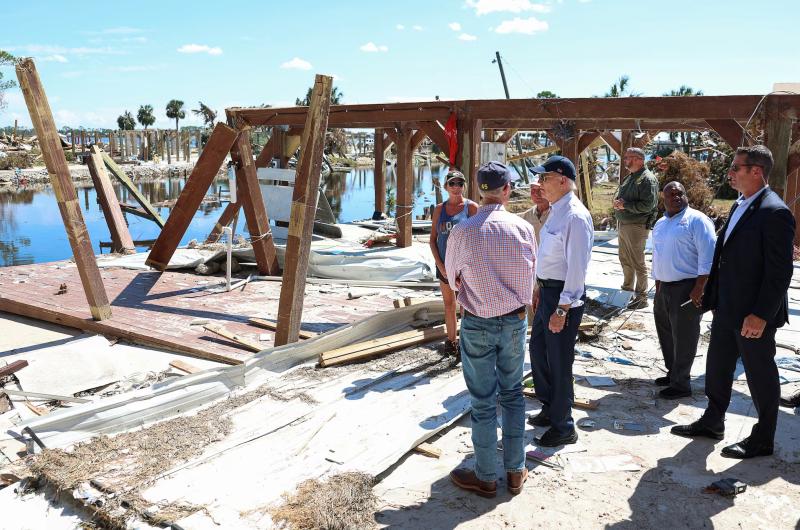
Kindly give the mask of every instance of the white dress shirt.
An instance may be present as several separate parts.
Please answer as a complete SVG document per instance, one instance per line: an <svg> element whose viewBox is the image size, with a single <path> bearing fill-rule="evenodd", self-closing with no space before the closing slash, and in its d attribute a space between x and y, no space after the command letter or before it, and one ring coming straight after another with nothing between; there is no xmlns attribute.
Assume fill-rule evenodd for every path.
<svg viewBox="0 0 800 530"><path fill-rule="evenodd" d="M559 299L559 305L568 305L575 308L584 304L581 298L584 294L586 274L590 260L594 234L592 216L572 191L568 193L551 205L550 213L541 230L541 238L537 255L538 261L536 271L538 279L561 280L565 283Z"/></svg>
<svg viewBox="0 0 800 530"><path fill-rule="evenodd" d="M652 276L656 281L672 282L708 275L711 269L716 241L716 237L713 224L709 218L701 212L687 206L680 212L670 217L665 215L656 222L652 232L653 246L653 257Z"/></svg>
<svg viewBox="0 0 800 530"><path fill-rule="evenodd" d="M736 201L737 207L731 216L727 229L725 233L723 242L726 243L729 236L744 213L760 194L769 187L765 186L746 199L741 194Z"/></svg>

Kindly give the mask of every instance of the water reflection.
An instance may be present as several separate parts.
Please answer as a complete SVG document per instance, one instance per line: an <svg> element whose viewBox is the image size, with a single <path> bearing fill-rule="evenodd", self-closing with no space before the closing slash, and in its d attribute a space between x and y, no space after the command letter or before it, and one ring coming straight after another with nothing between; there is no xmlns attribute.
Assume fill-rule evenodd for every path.
<svg viewBox="0 0 800 530"><path fill-rule="evenodd" d="M32 184L20 188L0 187L0 266L18 265L68 259L72 254L52 187L42 184ZM374 209L374 172L372 168L357 168L345 173L332 173L321 180L337 221L345 222L372 217ZM219 195L228 193L227 178L216 179L180 244L184 245L194 238L202 242L213 227L227 203L219 201ZM109 242L111 238L94 189L90 182L76 183L77 197L89 232L94 252L101 254L100 242ZM186 178L160 178L136 183L138 190L151 202L165 220L186 183ZM422 215L435 200L434 178L442 182L446 170L445 166L426 166L414 167L413 215ZM133 241L142 241L156 239L160 230L155 222L124 212ZM121 185L114 183L114 189L121 203L138 206L132 194ZM396 175L391 166L387 166L385 173L387 193L396 193ZM237 230L247 236L246 224L242 218ZM137 251L145 251L146 247L137 247Z"/></svg>

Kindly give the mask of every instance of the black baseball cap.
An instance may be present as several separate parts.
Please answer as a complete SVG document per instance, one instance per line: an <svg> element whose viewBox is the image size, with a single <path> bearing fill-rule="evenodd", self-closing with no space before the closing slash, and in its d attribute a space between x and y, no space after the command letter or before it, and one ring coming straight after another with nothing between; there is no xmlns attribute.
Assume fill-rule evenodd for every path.
<svg viewBox="0 0 800 530"><path fill-rule="evenodd" d="M574 181L576 180L576 170L572 161L564 156L557 155L549 158L541 165L532 168L531 171L538 174L542 173L555 172L563 175Z"/></svg>
<svg viewBox="0 0 800 530"><path fill-rule="evenodd" d="M496 161L491 161L482 165L477 171L477 180L480 189L486 191L497 189L502 187L508 183L518 180L519 176L511 172L506 165Z"/></svg>

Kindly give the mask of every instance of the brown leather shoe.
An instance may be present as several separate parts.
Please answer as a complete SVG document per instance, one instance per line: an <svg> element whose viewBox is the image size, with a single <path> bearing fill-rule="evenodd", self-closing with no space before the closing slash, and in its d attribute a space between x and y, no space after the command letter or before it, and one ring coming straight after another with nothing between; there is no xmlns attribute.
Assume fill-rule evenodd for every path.
<svg viewBox="0 0 800 530"><path fill-rule="evenodd" d="M466 490L473 491L479 495L486 498L495 498L497 489L496 481L487 482L478 479L473 470L463 469L456 469L450 472L451 481L458 487Z"/></svg>
<svg viewBox="0 0 800 530"><path fill-rule="evenodd" d="M522 491L524 483L525 483L528 477L528 472L527 468L523 468L523 470L519 472L507 472L507 488L509 492L513 495L518 495Z"/></svg>

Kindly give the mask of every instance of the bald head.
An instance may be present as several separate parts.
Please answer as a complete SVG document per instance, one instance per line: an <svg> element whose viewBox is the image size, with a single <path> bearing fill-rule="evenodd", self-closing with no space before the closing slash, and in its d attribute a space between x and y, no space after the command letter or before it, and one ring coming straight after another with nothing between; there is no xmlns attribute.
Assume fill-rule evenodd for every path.
<svg viewBox="0 0 800 530"><path fill-rule="evenodd" d="M663 196L666 213L670 217L684 210L688 205L688 198L684 186L679 182L673 181L666 184L663 189Z"/></svg>

